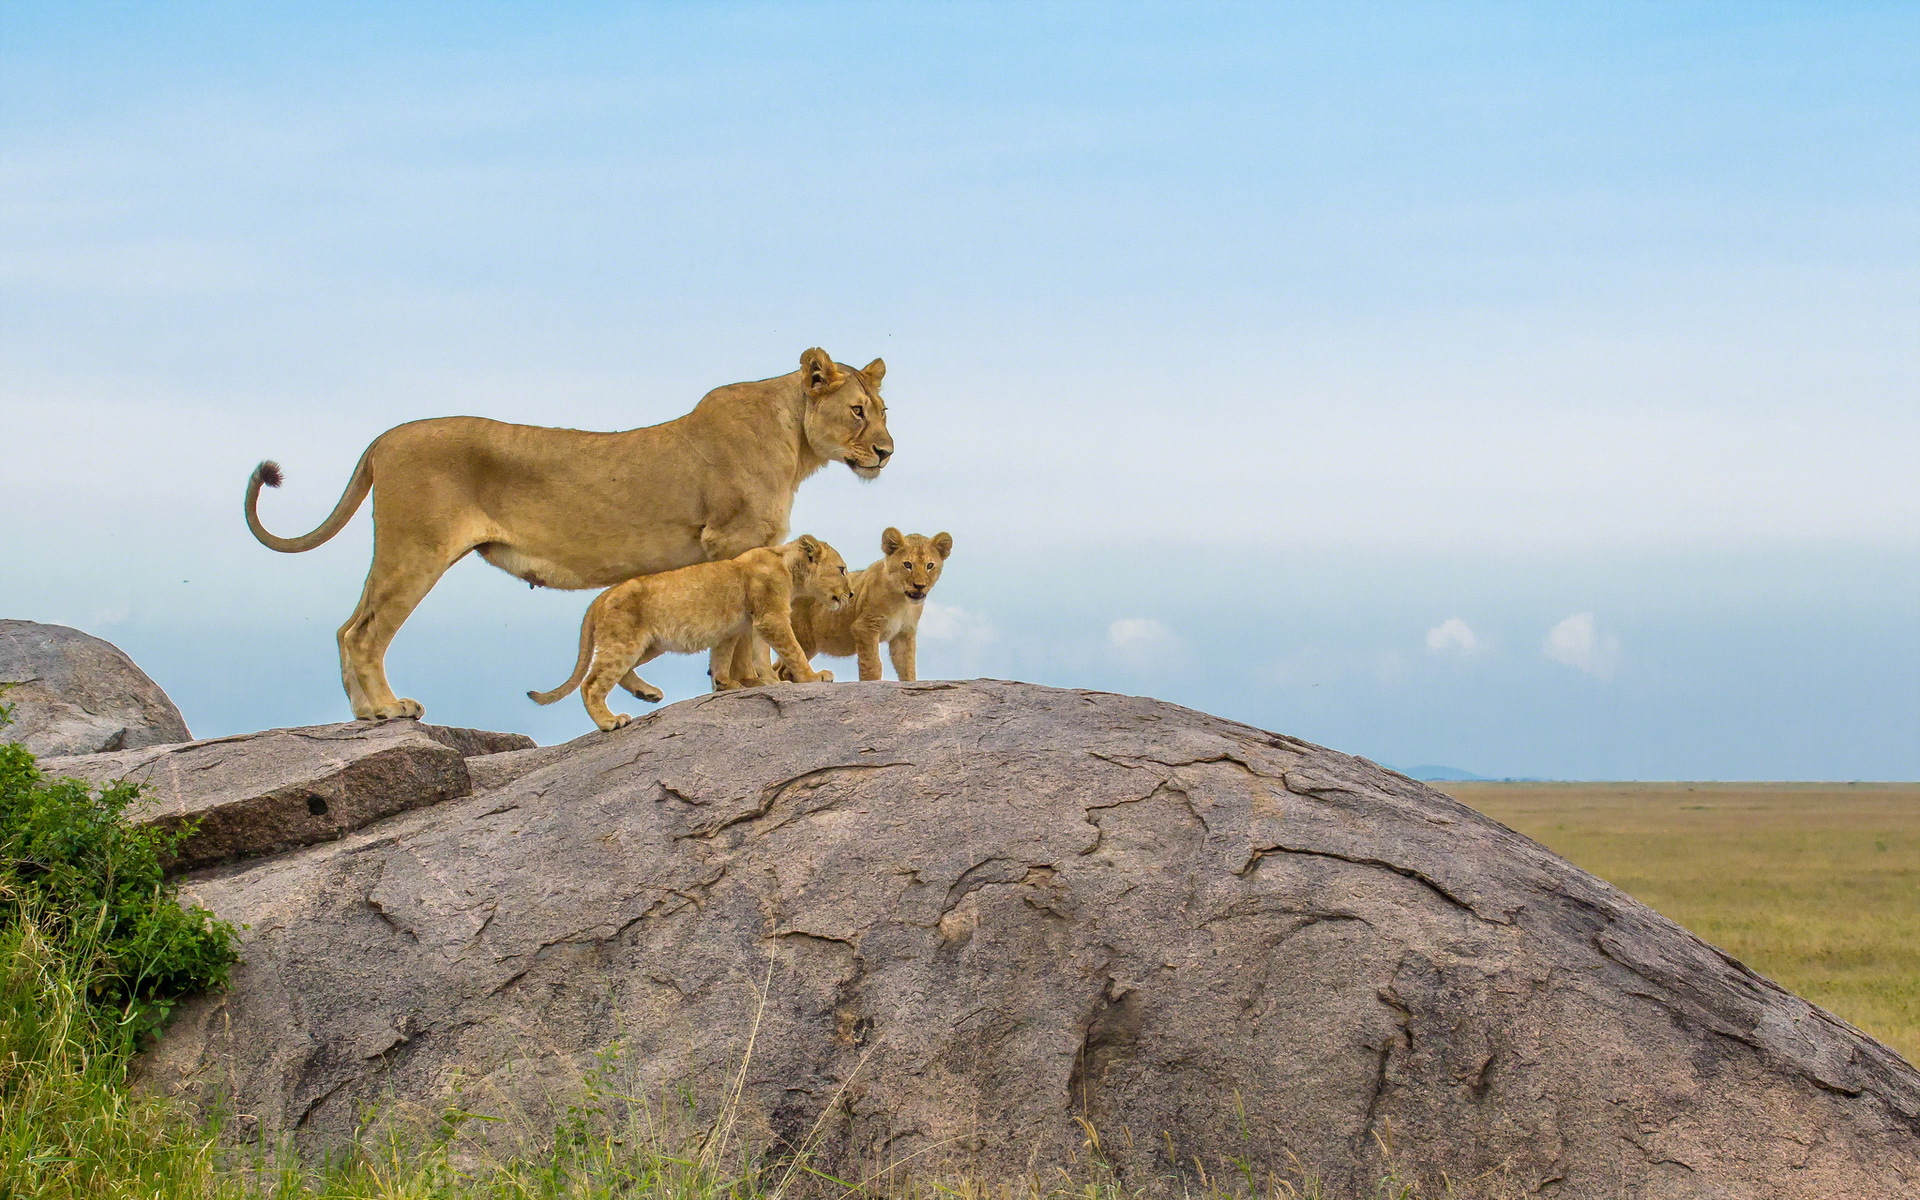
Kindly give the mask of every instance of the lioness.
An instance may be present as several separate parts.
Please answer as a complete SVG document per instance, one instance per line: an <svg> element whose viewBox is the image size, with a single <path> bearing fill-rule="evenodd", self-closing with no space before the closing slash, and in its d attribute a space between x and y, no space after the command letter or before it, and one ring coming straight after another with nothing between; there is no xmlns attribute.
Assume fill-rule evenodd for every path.
<svg viewBox="0 0 1920 1200"><path fill-rule="evenodd" d="M945 531L930 538L920 535L905 535L891 526L882 533L883 559L851 576L853 599L849 606L823 606L810 597L795 595L792 627L807 661L819 653L841 657L858 654L860 680L878 680L881 676L879 643L885 641L899 681L916 680L917 629L926 597L941 574L954 540ZM780 669L782 678L796 678L787 674L784 662Z"/></svg>
<svg viewBox="0 0 1920 1200"><path fill-rule="evenodd" d="M538 704L549 705L581 686L585 708L603 732L626 725L632 718L611 712L604 700L617 683L641 699L658 703L664 693L637 676L635 668L666 652L711 651L710 668L716 688L723 690L770 681L757 677L741 679L730 674L734 645L756 633L779 655L793 682L832 681L832 674L812 672L795 638L789 615L796 596L831 610L845 606L853 597L843 558L829 545L807 535L784 545L750 550L734 558L638 577L608 589L591 603L582 621L578 656L572 675L555 690L527 693Z"/></svg>
<svg viewBox="0 0 1920 1200"><path fill-rule="evenodd" d="M337 633L343 681L356 719L422 716L422 704L395 696L384 673L384 654L401 625L449 566L471 551L532 585L580 590L738 554L785 539L795 492L800 483L831 461L843 461L861 478L876 478L894 450L879 389L886 367L880 358L857 371L807 349L795 374L714 389L683 418L625 432L593 432L509 424L468 416L410 422L385 432L366 449L333 513L313 532L297 538L278 538L263 527L256 512L260 488L281 485L281 469L271 461L259 464L246 486L245 516L254 537L273 550L291 553L314 549L338 533L372 490L375 537L372 564L357 608ZM753 657L750 638L736 653L741 664Z"/></svg>

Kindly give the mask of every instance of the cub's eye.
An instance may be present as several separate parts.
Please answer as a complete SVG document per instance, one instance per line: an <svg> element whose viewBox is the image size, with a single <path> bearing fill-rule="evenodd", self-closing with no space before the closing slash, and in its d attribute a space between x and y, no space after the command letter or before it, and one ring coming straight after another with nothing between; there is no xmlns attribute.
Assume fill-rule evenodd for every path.
<svg viewBox="0 0 1920 1200"><path fill-rule="evenodd" d="M864 406L860 405L853 405L850 410L855 419L864 420L865 416Z"/></svg>

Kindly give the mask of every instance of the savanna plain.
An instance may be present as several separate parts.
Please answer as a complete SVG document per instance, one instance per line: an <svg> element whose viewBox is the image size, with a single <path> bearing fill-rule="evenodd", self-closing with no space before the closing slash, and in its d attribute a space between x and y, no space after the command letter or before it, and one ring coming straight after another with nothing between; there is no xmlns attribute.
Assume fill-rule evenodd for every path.
<svg viewBox="0 0 1920 1200"><path fill-rule="evenodd" d="M1654 908L1760 973L1855 1025L1913 1061L1920 1061L1920 783L1453 783L1432 785L1526 835Z"/></svg>

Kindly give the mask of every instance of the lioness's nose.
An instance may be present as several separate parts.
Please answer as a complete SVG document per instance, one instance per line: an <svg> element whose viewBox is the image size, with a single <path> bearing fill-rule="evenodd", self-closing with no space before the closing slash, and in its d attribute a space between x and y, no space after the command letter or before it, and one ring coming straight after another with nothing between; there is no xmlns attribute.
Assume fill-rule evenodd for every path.
<svg viewBox="0 0 1920 1200"><path fill-rule="evenodd" d="M893 452L891 448L876 445L874 449L877 459L883 463L891 456Z"/></svg>

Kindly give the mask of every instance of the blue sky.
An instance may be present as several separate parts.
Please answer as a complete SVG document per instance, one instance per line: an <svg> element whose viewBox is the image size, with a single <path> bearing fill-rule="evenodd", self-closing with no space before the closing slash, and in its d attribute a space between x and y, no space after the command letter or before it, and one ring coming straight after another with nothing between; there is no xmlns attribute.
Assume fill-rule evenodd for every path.
<svg viewBox="0 0 1920 1200"><path fill-rule="evenodd" d="M237 512L246 471L271 455L289 475L264 506L270 528L303 532L325 514L364 443L398 421L453 412L597 429L672 418L716 384L785 373L810 344L857 364L882 354L899 457L876 485L829 471L801 490L795 522L866 562L888 523L957 539L920 659L926 675L989 674L1154 694L1398 764L1444 763L1487 774L1585 778L1920 778L1920 10L1907 5L930 5L319 6L0 4L0 613L83 626L123 645L173 694L200 735L344 718L331 634L353 604L368 556L367 516L319 551L280 557L251 542ZM390 672L437 719L566 738L589 728L575 704L535 710L523 693L565 675L585 594L539 593L473 561L452 571L399 637ZM691 659L657 673L673 696L701 683Z"/></svg>

